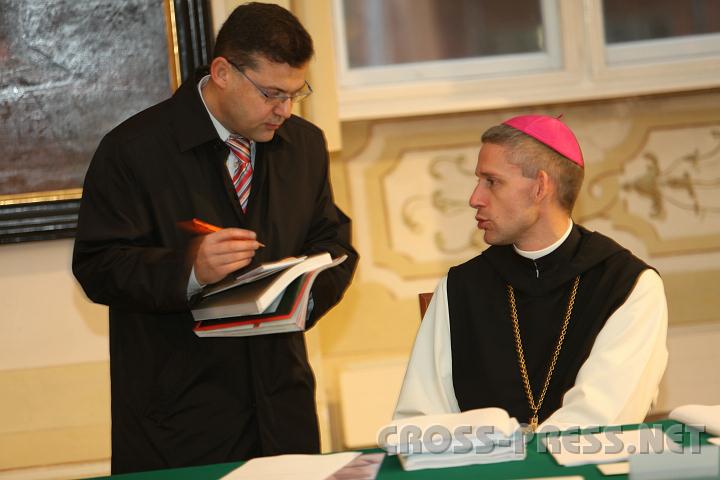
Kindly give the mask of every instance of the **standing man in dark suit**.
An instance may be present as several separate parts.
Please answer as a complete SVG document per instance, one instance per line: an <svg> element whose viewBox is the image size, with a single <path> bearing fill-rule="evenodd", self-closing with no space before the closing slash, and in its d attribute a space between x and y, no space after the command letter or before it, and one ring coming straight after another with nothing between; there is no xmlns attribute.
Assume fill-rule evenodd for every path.
<svg viewBox="0 0 720 480"><path fill-rule="evenodd" d="M319 436L314 398L315 382L308 361L302 332L242 338L199 338L193 335L191 309L196 292L239 268L288 256L328 252L334 257L349 255L344 263L319 275L313 288L309 320L310 326L340 300L351 279L358 257L350 242L350 220L335 206L329 182L328 158L324 136L316 126L291 114L292 103L313 93L304 76L314 49L309 34L292 14L277 5L252 3L237 7L220 30L209 69L188 80L169 99L138 114L116 127L101 142L86 175L72 268L90 300L109 305L112 409L112 472L117 473L248 459L265 455L319 452ZM197 239L178 228L178 223L195 217L225 228Z"/></svg>

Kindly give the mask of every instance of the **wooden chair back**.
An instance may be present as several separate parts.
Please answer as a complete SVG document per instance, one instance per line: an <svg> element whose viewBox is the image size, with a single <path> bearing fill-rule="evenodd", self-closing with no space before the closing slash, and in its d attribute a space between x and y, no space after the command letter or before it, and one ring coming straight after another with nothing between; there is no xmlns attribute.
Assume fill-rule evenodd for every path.
<svg viewBox="0 0 720 480"><path fill-rule="evenodd" d="M433 292L427 292L425 293L419 293L418 296L420 311L420 319L422 320L428 307L433 295Z"/></svg>

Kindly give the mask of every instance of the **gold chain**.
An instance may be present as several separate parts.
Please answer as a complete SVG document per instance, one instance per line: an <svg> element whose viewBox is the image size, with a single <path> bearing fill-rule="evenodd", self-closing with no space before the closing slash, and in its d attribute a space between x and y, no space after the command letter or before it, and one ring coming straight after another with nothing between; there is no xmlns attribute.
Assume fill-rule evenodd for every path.
<svg viewBox="0 0 720 480"><path fill-rule="evenodd" d="M559 356L562 347L573 308L579 282L581 276L577 276L571 291L563 323L558 340L548 371L545 382L539 397L537 404L535 403L528 375L519 327L514 291L511 285L507 283L508 295L518 360L525 391L532 414L529 426L533 432L537 429L538 423L538 412L543 402Z"/></svg>

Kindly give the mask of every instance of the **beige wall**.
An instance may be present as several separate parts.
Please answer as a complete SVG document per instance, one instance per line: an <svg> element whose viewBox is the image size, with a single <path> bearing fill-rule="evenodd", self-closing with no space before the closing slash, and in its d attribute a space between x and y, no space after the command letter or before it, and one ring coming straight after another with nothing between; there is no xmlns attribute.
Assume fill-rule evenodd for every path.
<svg viewBox="0 0 720 480"><path fill-rule="evenodd" d="M2 317L0 326L0 471L12 468L109 458L109 397L106 308L89 303L73 280L70 270L71 240L52 241L0 246L0 310Z"/></svg>

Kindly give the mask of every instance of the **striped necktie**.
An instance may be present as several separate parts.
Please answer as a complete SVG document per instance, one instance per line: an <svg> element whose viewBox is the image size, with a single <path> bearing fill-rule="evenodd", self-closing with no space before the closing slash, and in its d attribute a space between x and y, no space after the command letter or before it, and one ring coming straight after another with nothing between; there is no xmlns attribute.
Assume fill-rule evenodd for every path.
<svg viewBox="0 0 720 480"><path fill-rule="evenodd" d="M237 135L231 135L226 142L237 161L233 170L232 179L237 196L243 211L246 212L247 205L250 193L251 183L253 172L250 156L250 142L244 137Z"/></svg>

